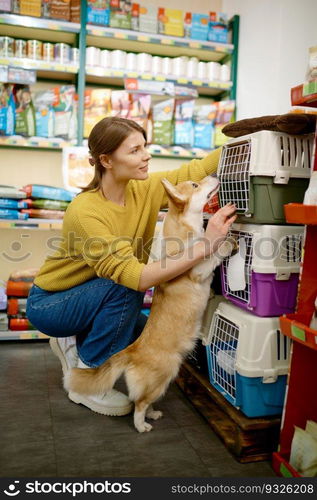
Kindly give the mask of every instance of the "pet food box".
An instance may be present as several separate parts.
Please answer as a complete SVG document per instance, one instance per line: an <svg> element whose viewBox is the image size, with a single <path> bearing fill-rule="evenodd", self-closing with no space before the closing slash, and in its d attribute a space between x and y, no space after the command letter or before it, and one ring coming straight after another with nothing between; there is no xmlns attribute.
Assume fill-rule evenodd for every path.
<svg viewBox="0 0 317 500"><path fill-rule="evenodd" d="M158 14L157 7L149 4L145 5L141 4L139 10L139 29L141 32L154 33L158 33Z"/></svg>
<svg viewBox="0 0 317 500"><path fill-rule="evenodd" d="M109 26L110 16L109 4L109 0L88 0L87 7L87 22L93 24L107 26Z"/></svg>
<svg viewBox="0 0 317 500"><path fill-rule="evenodd" d="M183 37L184 33L183 10L164 8L158 8L158 33L171 36Z"/></svg>
<svg viewBox="0 0 317 500"><path fill-rule="evenodd" d="M116 28L131 29L131 8L132 8L130 0L110 0L110 27Z"/></svg>
<svg viewBox="0 0 317 500"><path fill-rule="evenodd" d="M249 417L260 417L272 415L278 415L282 414L290 355L290 339L282 334L279 329L279 318L260 318L242 310L231 304L221 302L214 313L206 344L207 357L210 383L234 406Z"/></svg>

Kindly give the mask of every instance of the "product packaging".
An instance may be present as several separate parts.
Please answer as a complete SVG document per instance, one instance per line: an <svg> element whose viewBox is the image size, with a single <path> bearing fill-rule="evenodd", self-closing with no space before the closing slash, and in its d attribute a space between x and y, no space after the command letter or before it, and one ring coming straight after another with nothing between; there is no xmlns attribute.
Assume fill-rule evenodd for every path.
<svg viewBox="0 0 317 500"><path fill-rule="evenodd" d="M227 18L226 14L220 13L210 12L209 19L208 40L214 42L227 43L228 41L228 25Z"/></svg>
<svg viewBox="0 0 317 500"><path fill-rule="evenodd" d="M15 219L24 220L28 219L28 214L24 214L17 210L10 209L0 208L0 219L8 219L13 220Z"/></svg>
<svg viewBox="0 0 317 500"><path fill-rule="evenodd" d="M123 118L127 118L130 110L130 100L129 93L124 90L116 90L111 92L111 115L114 116Z"/></svg>
<svg viewBox="0 0 317 500"><path fill-rule="evenodd" d="M157 7L153 5L148 4L146 5L140 5L139 14L139 29L141 32L154 33L158 33L158 14Z"/></svg>
<svg viewBox="0 0 317 500"><path fill-rule="evenodd" d="M130 0L110 0L110 27L117 28L131 29L131 16L132 4Z"/></svg>
<svg viewBox="0 0 317 500"><path fill-rule="evenodd" d="M51 0L49 10L50 8L50 18L68 21L70 20L70 0Z"/></svg>
<svg viewBox="0 0 317 500"><path fill-rule="evenodd" d="M216 116L217 110L217 106L214 104L209 104L205 105L197 106L194 109L194 147L208 150L213 149L214 145L214 123Z"/></svg>
<svg viewBox="0 0 317 500"><path fill-rule="evenodd" d="M9 298L7 302L7 312L8 316L14 316L18 315L21 317L26 316L26 309L27 299L25 298Z"/></svg>
<svg viewBox="0 0 317 500"><path fill-rule="evenodd" d="M36 135L36 126L35 113L34 106L32 101L30 89L28 85L15 84L13 88L13 92L15 103L15 117L16 121L15 126L15 134L29 137L27 136L32 136Z"/></svg>
<svg viewBox="0 0 317 500"><path fill-rule="evenodd" d="M158 8L158 32L165 35L183 37L184 33L183 11L181 10L165 8Z"/></svg>
<svg viewBox="0 0 317 500"><path fill-rule="evenodd" d="M3 83L5 84L0 84L0 135L13 135L15 130L15 103L13 94L12 90L13 86L10 84Z"/></svg>
<svg viewBox="0 0 317 500"><path fill-rule="evenodd" d="M180 145L186 147L192 147L194 143L194 131L192 119L193 115L195 100L176 100L175 111L174 143L176 145Z"/></svg>
<svg viewBox="0 0 317 500"><path fill-rule="evenodd" d="M76 125L71 121L77 118L74 113L75 99L75 87L72 85L64 85L66 86L56 87L50 90L54 93L55 98L53 103L54 115L54 137L59 137L68 140L72 138L71 130L73 130Z"/></svg>
<svg viewBox="0 0 317 500"><path fill-rule="evenodd" d="M14 40L12 37L4 36L0 36L0 57L13 57L14 55Z"/></svg>
<svg viewBox="0 0 317 500"><path fill-rule="evenodd" d="M21 210L22 214L27 214L30 218L34 218L55 219L63 219L65 213L64 211L41 209L32 208L28 209L23 209Z"/></svg>
<svg viewBox="0 0 317 500"><path fill-rule="evenodd" d="M19 201L19 208L33 208L51 210L66 210L70 202L58 200L42 199L35 199L27 198L27 199ZM1 198L0 200L0 207L1 205ZM14 200L9 200L12 201Z"/></svg>
<svg viewBox="0 0 317 500"><path fill-rule="evenodd" d="M97 122L106 117L111 115L111 89L88 89L85 91L85 95L84 126L84 137L88 137L92 128Z"/></svg>
<svg viewBox="0 0 317 500"><path fill-rule="evenodd" d="M18 200L6 198L0 198L0 208L3 209L3 208L8 209L12 209L17 210L23 208L27 208L28 206L27 201L25 200Z"/></svg>
<svg viewBox="0 0 317 500"><path fill-rule="evenodd" d="M13 186L4 185L0 185L0 196L1 198L20 199L26 198L26 194L21 188L21 190Z"/></svg>
<svg viewBox="0 0 317 500"><path fill-rule="evenodd" d="M316 78L317 76L317 46L315 46L309 48L309 59L308 66L306 74L306 80L310 80Z"/></svg>
<svg viewBox="0 0 317 500"><path fill-rule="evenodd" d="M9 321L9 329L13 331L15 331L36 330L36 328L31 324L27 318L10 318Z"/></svg>
<svg viewBox="0 0 317 500"><path fill-rule="evenodd" d="M19 13L22 15L38 17L41 17L41 11L42 7L41 4L41 0L19 0Z"/></svg>
<svg viewBox="0 0 317 500"><path fill-rule="evenodd" d="M12 3L11 0L0 0L0 11L6 12L10 12L12 7Z"/></svg>
<svg viewBox="0 0 317 500"><path fill-rule="evenodd" d="M34 184L30 184L23 187L24 192L26 193L27 197L44 199L55 200L67 201L69 202L73 200L74 194L66 189L53 187L54 186L40 185Z"/></svg>
<svg viewBox="0 0 317 500"><path fill-rule="evenodd" d="M153 141L155 144L166 145L171 145L173 141L173 119L174 103L174 99L169 99L158 103L153 106Z"/></svg>
<svg viewBox="0 0 317 500"><path fill-rule="evenodd" d="M185 14L184 25L185 33L185 37L204 41L208 39L209 21L209 16L204 14L192 13L189 12Z"/></svg>
<svg viewBox="0 0 317 500"><path fill-rule="evenodd" d="M140 5L137 3L132 3L131 18L131 29L135 31L139 31L139 15Z"/></svg>
<svg viewBox="0 0 317 500"><path fill-rule="evenodd" d="M70 21L76 23L80 23L80 0L71 0L70 7Z"/></svg>
<svg viewBox="0 0 317 500"><path fill-rule="evenodd" d="M54 137L55 123L55 115L54 111L53 106L55 99L55 94L53 90L46 90L35 93L33 102L35 108L36 126L36 135L40 137Z"/></svg>
<svg viewBox="0 0 317 500"><path fill-rule="evenodd" d="M109 4L109 0L88 0L87 9L87 22L93 24L107 26L109 26L110 16Z"/></svg>
<svg viewBox="0 0 317 500"><path fill-rule="evenodd" d="M215 122L215 138L214 140L215 146L222 146L228 141L228 137L222 133L222 129L225 125L233 120L234 113L235 107L235 101L231 100L226 101L221 101L217 102L217 112Z"/></svg>
<svg viewBox="0 0 317 500"><path fill-rule="evenodd" d="M149 115L151 107L151 95L145 94L130 94L130 107L129 111L128 118L136 122L147 131L148 127L148 123ZM148 136L148 142L151 140Z"/></svg>

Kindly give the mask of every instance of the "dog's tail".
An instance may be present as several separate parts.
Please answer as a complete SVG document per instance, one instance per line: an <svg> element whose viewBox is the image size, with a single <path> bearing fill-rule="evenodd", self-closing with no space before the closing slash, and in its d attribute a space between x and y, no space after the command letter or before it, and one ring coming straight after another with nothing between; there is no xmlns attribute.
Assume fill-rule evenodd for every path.
<svg viewBox="0 0 317 500"><path fill-rule="evenodd" d="M128 356L128 354L122 351L116 354L98 368L74 368L68 372L69 373L65 376L64 385L66 390L70 390L82 394L98 394L102 395L111 390L116 381L124 371L126 367Z"/></svg>

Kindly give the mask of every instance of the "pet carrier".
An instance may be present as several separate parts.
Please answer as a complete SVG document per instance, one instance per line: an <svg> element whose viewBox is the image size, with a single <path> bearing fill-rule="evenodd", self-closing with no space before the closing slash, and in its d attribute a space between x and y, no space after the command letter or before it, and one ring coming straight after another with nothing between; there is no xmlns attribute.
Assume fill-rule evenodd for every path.
<svg viewBox="0 0 317 500"><path fill-rule="evenodd" d="M296 304L303 235L304 229L299 226L290 226L239 224L235 223L228 234L238 240L238 253L224 260L221 267L222 294L235 304L259 316L279 316L286 313L294 312Z"/></svg>
<svg viewBox="0 0 317 500"><path fill-rule="evenodd" d="M282 413L289 361L290 340L279 332L279 318L259 318L227 303L220 303L213 317L206 347L210 382L228 401L249 417L258 417Z"/></svg>
<svg viewBox="0 0 317 500"><path fill-rule="evenodd" d="M313 134L294 137L283 133L264 131L255 133L230 140L223 148L217 174L220 181L219 202L221 207L231 202L237 206L238 222L262 224L285 224L283 205L292 202L302 202L309 181L313 148Z"/></svg>

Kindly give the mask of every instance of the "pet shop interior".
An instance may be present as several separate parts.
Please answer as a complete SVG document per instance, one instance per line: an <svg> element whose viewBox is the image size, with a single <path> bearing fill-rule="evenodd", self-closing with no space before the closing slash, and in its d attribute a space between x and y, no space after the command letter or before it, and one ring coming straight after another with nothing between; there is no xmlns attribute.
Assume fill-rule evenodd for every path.
<svg viewBox="0 0 317 500"><path fill-rule="evenodd" d="M313 381L317 379L316 260L317 236L317 165L315 128L317 112L317 4L315 0L171 0L132 3L128 0L30 0L0 0L0 220L1 242L0 267L0 367L1 477L267 477L312 477L317 475L317 403ZM61 363L50 348L48 336L34 327L26 316L26 301L35 278L46 257L52 254L62 233L63 217L69 204L92 179L94 169L89 160L87 139L93 126L106 115L132 119L146 129L151 158L149 173L177 169L182 165L207 156L214 149L221 148L217 174L220 184L219 192L203 207L204 226L226 203L235 203L237 218L228 230L239 248L216 269L196 346L183 362L177 375L156 405L165 415L154 422L152 432L138 433L133 426L133 413L123 416L105 416L69 400L63 387ZM154 288L145 292L142 313L150 316ZM162 228L167 208L158 213L156 233ZM120 378L116 387L125 392L125 381Z"/></svg>

